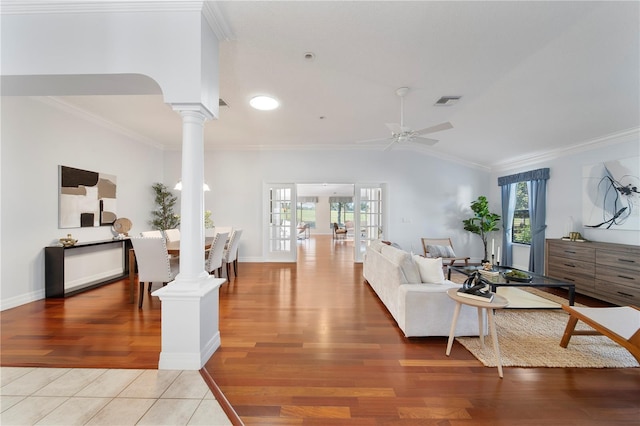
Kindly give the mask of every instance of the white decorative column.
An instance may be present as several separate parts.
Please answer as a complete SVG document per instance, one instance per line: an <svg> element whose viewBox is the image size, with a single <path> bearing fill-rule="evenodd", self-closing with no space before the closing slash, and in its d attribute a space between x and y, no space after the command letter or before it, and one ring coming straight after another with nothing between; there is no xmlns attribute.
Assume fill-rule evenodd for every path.
<svg viewBox="0 0 640 426"><path fill-rule="evenodd" d="M181 114L183 123L181 214L180 271L175 280L152 294L159 297L162 303L162 345L158 369L189 370L200 370L220 345L220 337L218 323L219 309L218 302L219 288L225 280L210 276L204 269L204 200L203 187L204 165L203 161L204 145L204 122L213 117L205 108L198 104L180 105L171 106Z"/></svg>

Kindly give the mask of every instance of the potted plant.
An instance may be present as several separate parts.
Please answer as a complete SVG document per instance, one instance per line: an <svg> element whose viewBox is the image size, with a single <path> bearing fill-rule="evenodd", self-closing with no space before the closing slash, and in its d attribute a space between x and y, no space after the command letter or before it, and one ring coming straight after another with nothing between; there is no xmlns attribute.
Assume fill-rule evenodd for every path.
<svg viewBox="0 0 640 426"><path fill-rule="evenodd" d="M169 229L174 229L178 227L180 223L180 217L173 211L177 199L165 185L161 183L156 183L152 185L152 187L155 193L155 199L156 209L152 213L152 219L150 223L154 229L163 231Z"/></svg>
<svg viewBox="0 0 640 426"><path fill-rule="evenodd" d="M487 198L484 196L479 196L478 199L472 202L470 207L474 213L474 217L463 220L464 229L480 236L482 240L484 248L484 257L483 262L488 260L487 237L489 232L500 230L497 225L501 218L498 214L492 213L489 211Z"/></svg>

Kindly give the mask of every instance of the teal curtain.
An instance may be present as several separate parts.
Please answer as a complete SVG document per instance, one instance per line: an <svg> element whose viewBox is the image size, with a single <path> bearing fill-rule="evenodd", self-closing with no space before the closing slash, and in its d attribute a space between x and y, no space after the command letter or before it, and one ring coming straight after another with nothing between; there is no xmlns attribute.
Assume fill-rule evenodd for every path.
<svg viewBox="0 0 640 426"><path fill-rule="evenodd" d="M519 182L527 182L529 198L529 211L532 237L530 249L529 270L542 273L544 269L544 258L546 219L546 182L550 177L549 168L543 168L498 178L498 184L501 188L502 198L503 233L503 250L501 262L505 265L512 265L512 227L516 193L515 184Z"/></svg>
<svg viewBox="0 0 640 426"><path fill-rule="evenodd" d="M535 272L544 273L544 254L546 230L546 179L532 180L527 182L527 186L529 195L529 211L531 230L531 242L529 262L529 270Z"/></svg>
<svg viewBox="0 0 640 426"><path fill-rule="evenodd" d="M511 266L513 262L512 249L512 227L515 209L516 199L515 195L516 191L516 183L509 184L505 184L501 186L503 227L502 234L502 248L501 259L498 259L502 265Z"/></svg>

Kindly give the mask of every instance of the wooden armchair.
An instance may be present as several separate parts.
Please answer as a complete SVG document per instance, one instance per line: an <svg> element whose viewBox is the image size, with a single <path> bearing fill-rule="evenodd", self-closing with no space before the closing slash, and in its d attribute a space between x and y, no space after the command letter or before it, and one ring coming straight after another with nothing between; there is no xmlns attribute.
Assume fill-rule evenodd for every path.
<svg viewBox="0 0 640 426"><path fill-rule="evenodd" d="M338 224L334 222L333 225L333 238L336 239L345 239L347 234L347 229L343 228L340 228Z"/></svg>
<svg viewBox="0 0 640 426"><path fill-rule="evenodd" d="M448 261L448 266L454 266L455 262L460 261L464 261L464 265L468 266L470 257L456 256L452 243L450 238L421 238L425 258L426 257L434 258L441 257L445 266Z"/></svg>

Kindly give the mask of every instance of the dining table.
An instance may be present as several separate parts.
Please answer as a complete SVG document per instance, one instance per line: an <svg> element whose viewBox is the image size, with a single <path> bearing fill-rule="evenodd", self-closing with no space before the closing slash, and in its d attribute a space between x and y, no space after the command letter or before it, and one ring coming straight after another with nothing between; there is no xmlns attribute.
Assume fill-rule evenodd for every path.
<svg viewBox="0 0 640 426"><path fill-rule="evenodd" d="M130 248L128 253L129 259L129 277L130 299L130 303L135 303L135 288L134 290L136 273L137 269L136 265L135 252L133 248ZM176 240L172 241L166 241L166 245L168 254L174 256L179 256L180 252L180 240ZM214 239L214 237L205 237L205 241L204 248L205 252L210 249Z"/></svg>

